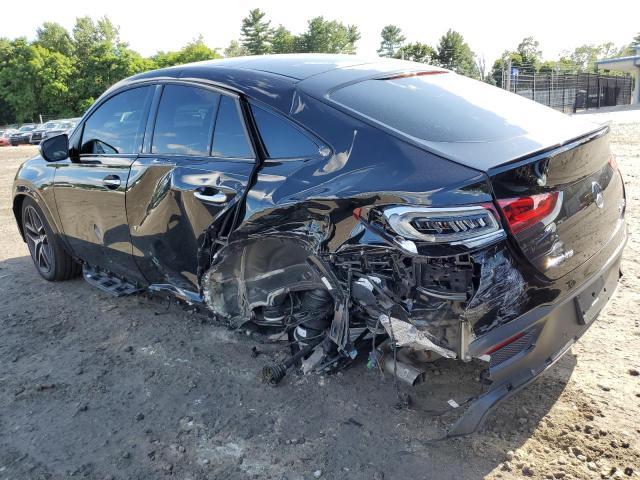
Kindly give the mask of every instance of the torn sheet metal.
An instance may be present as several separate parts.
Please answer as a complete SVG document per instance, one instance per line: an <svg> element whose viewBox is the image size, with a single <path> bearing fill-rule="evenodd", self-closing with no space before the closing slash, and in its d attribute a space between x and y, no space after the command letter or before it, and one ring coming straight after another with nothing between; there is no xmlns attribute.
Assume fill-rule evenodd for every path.
<svg viewBox="0 0 640 480"><path fill-rule="evenodd" d="M476 292L468 303L464 313L464 318L474 326L475 333L478 335L488 331L517 317L528 300L528 296L525 291L527 286L520 271L515 268L503 250L497 249L491 249L475 256L473 260L481 265L481 272L478 286Z"/></svg>
<svg viewBox="0 0 640 480"><path fill-rule="evenodd" d="M291 291L317 289L319 281L306 262L308 252L303 244L289 238L263 238L258 242L241 241L231 244L217 254L213 265L203 276L203 294L205 302L214 314L235 326L250 320L252 310L258 306L271 305L276 297L284 295Z"/></svg>
<svg viewBox="0 0 640 480"><path fill-rule="evenodd" d="M420 350L428 350L433 351L444 357L454 359L458 356L455 352L436 344L431 338L434 338L427 332L418 330L414 325L384 314L380 314L379 319L380 323L385 329L391 338L395 339L397 347L409 347Z"/></svg>
<svg viewBox="0 0 640 480"><path fill-rule="evenodd" d="M395 356L394 356L389 339L378 348L382 353L382 366L385 372L396 377L400 380L411 386L415 386L423 381L426 370L426 362L417 361L411 354L414 350L407 347L398 349Z"/></svg>

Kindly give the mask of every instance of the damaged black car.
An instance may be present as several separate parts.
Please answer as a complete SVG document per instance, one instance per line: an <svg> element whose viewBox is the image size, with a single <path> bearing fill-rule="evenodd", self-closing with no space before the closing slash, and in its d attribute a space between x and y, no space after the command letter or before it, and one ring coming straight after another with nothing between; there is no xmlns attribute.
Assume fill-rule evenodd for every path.
<svg viewBox="0 0 640 480"><path fill-rule="evenodd" d="M609 147L609 128L580 121L523 98L444 69L410 62L327 55L278 55L208 61L138 74L111 87L87 112L71 134L44 139L39 156L22 164L14 183L13 210L38 272L49 281L65 280L81 274L93 285L117 296L146 290L165 293L200 307L234 327L248 322L286 332L297 348L285 362L265 366L264 379L276 384L293 365L311 372L332 372L375 350L372 361L390 364L399 378L413 384L423 363L442 357L484 364L483 389L448 433L458 435L473 432L497 403L520 389L559 359L590 325L613 294L620 277L620 257L626 241L624 183Z"/></svg>

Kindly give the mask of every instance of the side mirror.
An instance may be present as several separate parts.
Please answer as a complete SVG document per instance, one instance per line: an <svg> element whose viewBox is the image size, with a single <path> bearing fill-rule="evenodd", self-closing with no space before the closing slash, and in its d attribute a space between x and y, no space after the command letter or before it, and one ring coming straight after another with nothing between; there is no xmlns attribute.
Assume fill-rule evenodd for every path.
<svg viewBox="0 0 640 480"><path fill-rule="evenodd" d="M53 162L65 159L69 157L69 143L67 134L61 134L48 138L47 138L40 143L40 151L41 155L46 161Z"/></svg>

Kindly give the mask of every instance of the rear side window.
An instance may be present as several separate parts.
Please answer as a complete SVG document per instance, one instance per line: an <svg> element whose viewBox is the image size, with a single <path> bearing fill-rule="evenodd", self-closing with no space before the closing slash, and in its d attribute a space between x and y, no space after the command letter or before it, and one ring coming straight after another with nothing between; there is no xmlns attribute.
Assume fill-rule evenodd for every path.
<svg viewBox="0 0 640 480"><path fill-rule="evenodd" d="M133 154L139 151L146 121L145 116L151 95L151 87L141 87L125 91L112 97L97 108L91 115L85 123L82 136L81 149L81 154Z"/></svg>
<svg viewBox="0 0 640 480"><path fill-rule="evenodd" d="M226 96L222 96L218 112L213 140L212 155L217 157L232 158L251 158L253 155L250 147L237 103L234 99Z"/></svg>
<svg viewBox="0 0 640 480"><path fill-rule="evenodd" d="M418 72L412 76L401 76L366 80L340 88L329 95L332 100L379 123L417 139L435 142L487 142L505 140L526 134L528 129L537 123L544 124L554 115L551 109L493 86L452 73ZM555 118L563 116L558 112Z"/></svg>
<svg viewBox="0 0 640 480"><path fill-rule="evenodd" d="M318 155L319 151L319 146L297 127L291 122L282 117L271 113L259 107L252 105L251 107L254 118L264 145L265 145L269 158L298 158Z"/></svg>
<svg viewBox="0 0 640 480"><path fill-rule="evenodd" d="M151 152L157 154L208 155L215 114L217 108L220 95L212 91L194 87L179 85L165 85L158 109L152 143Z"/></svg>

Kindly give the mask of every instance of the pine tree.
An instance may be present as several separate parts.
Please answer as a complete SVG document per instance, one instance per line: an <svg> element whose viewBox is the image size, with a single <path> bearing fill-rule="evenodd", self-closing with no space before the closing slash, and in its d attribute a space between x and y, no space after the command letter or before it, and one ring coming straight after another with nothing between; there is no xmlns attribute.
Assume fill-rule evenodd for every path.
<svg viewBox="0 0 640 480"><path fill-rule="evenodd" d="M380 48L377 50L378 56L392 58L407 38L402 34L402 30L398 27L394 25L387 25L382 29L381 34L382 40L380 44Z"/></svg>
<svg viewBox="0 0 640 480"><path fill-rule="evenodd" d="M251 55L260 55L268 53L271 51L272 30L270 28L270 21L264 19L267 14L258 9L254 9L249 12L249 15L242 20L241 35L242 33L242 44Z"/></svg>

